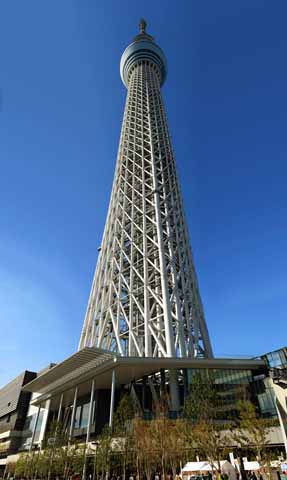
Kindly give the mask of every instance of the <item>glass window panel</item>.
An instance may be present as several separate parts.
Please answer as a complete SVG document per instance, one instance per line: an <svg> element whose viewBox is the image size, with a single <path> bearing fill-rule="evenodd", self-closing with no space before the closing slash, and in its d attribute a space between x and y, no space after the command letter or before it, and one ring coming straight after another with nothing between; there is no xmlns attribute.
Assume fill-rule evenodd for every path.
<svg viewBox="0 0 287 480"><path fill-rule="evenodd" d="M283 350L282 350L279 352L281 360L281 364L285 366L287 362L286 356Z"/></svg>
<svg viewBox="0 0 287 480"><path fill-rule="evenodd" d="M88 424L89 405L89 403L82 405L82 413L81 424L81 428L86 428Z"/></svg>
<svg viewBox="0 0 287 480"><path fill-rule="evenodd" d="M74 428L80 428L81 416L81 411L82 407L80 406L79 405L76 409L75 419Z"/></svg>

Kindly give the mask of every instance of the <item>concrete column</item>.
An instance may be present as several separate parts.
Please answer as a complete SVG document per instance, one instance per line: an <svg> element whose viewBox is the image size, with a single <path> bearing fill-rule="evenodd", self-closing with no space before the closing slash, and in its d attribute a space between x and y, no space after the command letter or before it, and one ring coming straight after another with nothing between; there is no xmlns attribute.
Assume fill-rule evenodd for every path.
<svg viewBox="0 0 287 480"><path fill-rule="evenodd" d="M285 454L287 458L287 439L284 425L280 410L279 410L278 406L279 400L277 400L276 394L275 396L275 404L277 413L279 420L279 422L281 430L281 434L282 436L285 449Z"/></svg>
<svg viewBox="0 0 287 480"><path fill-rule="evenodd" d="M64 394L62 393L60 398L59 409L58 407L57 423L59 423L60 422L62 409L63 399Z"/></svg>
<svg viewBox="0 0 287 480"><path fill-rule="evenodd" d="M95 381L93 378L91 385L91 389L90 400L88 418L87 432L86 437L86 449L90 438L91 424L92 420L93 406L94 397L95 385ZM87 462L87 449L85 452L85 456L82 475L82 480L85 480L86 476Z"/></svg>
<svg viewBox="0 0 287 480"><path fill-rule="evenodd" d="M234 459L234 454L233 452L229 452L229 459L231 460L229 460L231 464L234 468L236 468L235 457Z"/></svg>
<svg viewBox="0 0 287 480"><path fill-rule="evenodd" d="M90 438L90 434L92 421L93 405L94 397L95 385L95 381L93 378L91 385L90 401L88 417L88 421L86 439L86 444L89 442Z"/></svg>
<svg viewBox="0 0 287 480"><path fill-rule="evenodd" d="M74 427L75 415L76 411L77 397L78 391L78 387L76 387L74 391L74 397L72 410L71 421L69 435L69 443L72 439Z"/></svg>
<svg viewBox="0 0 287 480"><path fill-rule="evenodd" d="M144 413L146 406L146 390L147 386L146 385L147 381L147 377L145 375L143 378L142 398L142 408Z"/></svg>
<svg viewBox="0 0 287 480"><path fill-rule="evenodd" d="M178 381L177 370L169 370L169 385L170 389L171 407L173 411L177 411L178 412L180 408L179 394L178 387Z"/></svg>
<svg viewBox="0 0 287 480"><path fill-rule="evenodd" d="M40 431L39 436L39 443L41 447L41 444L44 439L45 434L47 426L48 421L48 417L50 408L50 405L51 399L47 400L45 405L42 422Z"/></svg>
<svg viewBox="0 0 287 480"><path fill-rule="evenodd" d="M37 426L40 413L41 408L41 404L38 408L37 414L36 417L35 423L32 434L31 442L30 446L29 451L32 451L34 441L35 437L36 431Z"/></svg>
<svg viewBox="0 0 287 480"><path fill-rule="evenodd" d="M264 381L265 386L273 392L273 397L281 430L282 439L284 444L286 457L287 455L287 438L283 420L281 412L281 408L286 414L286 407L283 406L286 405L286 397L285 390L278 385L276 385L270 377L267 377Z"/></svg>
<svg viewBox="0 0 287 480"><path fill-rule="evenodd" d="M165 391L165 371L164 369L160 369L160 394L161 396L164 395Z"/></svg>
<svg viewBox="0 0 287 480"><path fill-rule="evenodd" d="M56 424L55 428L54 437L54 446L55 446L57 438L58 431L59 427L59 423L61 419L61 415L62 409L63 398L64 394L62 393L60 397L60 399L58 411Z"/></svg>
<svg viewBox="0 0 287 480"><path fill-rule="evenodd" d="M185 398L189 395L190 391L188 380L188 376L187 369L184 368L182 371L183 376L184 390L184 398Z"/></svg>
<svg viewBox="0 0 287 480"><path fill-rule="evenodd" d="M112 372L111 392L110 407L109 426L111 428L112 428L113 418L114 403L115 391L116 376L115 371L115 367Z"/></svg>

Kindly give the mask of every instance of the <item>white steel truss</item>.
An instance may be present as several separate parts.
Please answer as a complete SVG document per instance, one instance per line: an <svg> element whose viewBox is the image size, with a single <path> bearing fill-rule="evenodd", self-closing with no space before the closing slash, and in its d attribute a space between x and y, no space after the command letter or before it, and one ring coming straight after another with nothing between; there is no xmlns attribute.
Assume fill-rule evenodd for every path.
<svg viewBox="0 0 287 480"><path fill-rule="evenodd" d="M129 76L127 96L114 181L106 224L80 341L79 349L90 345L120 353L125 356L170 357L192 357L201 356L212 357L212 351L203 311L183 209L182 198L177 177L176 167L161 92L161 73L159 68L151 59L139 59L133 63Z"/></svg>

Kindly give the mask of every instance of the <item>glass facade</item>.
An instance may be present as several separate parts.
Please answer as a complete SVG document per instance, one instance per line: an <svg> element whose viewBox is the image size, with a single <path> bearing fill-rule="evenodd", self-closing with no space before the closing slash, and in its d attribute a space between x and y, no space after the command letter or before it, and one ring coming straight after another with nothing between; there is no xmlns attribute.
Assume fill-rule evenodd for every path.
<svg viewBox="0 0 287 480"><path fill-rule="evenodd" d="M251 370L233 369L187 369L188 388L192 387L193 381L196 378L201 377L204 390L204 379L211 381L215 388L220 404L219 411L219 415L222 420L227 420L238 416L238 409L237 405L239 400L247 399L256 405L258 411L262 417L272 418L276 418L277 414L275 405L273 389L265 385L264 381L266 377L265 373Z"/></svg>
<svg viewBox="0 0 287 480"><path fill-rule="evenodd" d="M282 348L268 353L262 356L262 358L265 362L267 366L270 370L270 375L276 388L275 389L276 402L277 410L281 420L281 424L287 438L287 389L287 346Z"/></svg>
<svg viewBox="0 0 287 480"><path fill-rule="evenodd" d="M37 418L37 412L27 416L26 419L24 427L22 436L23 436L20 449L24 450L29 449L31 443L33 431L35 427L35 423ZM35 434L34 441L36 444L39 440L40 433L42 425L44 413L44 410L41 410L38 419Z"/></svg>
<svg viewBox="0 0 287 480"><path fill-rule="evenodd" d="M260 392L257 396L260 411L263 417L276 417L277 415L273 389L269 388L266 388L265 392L261 393Z"/></svg>
<svg viewBox="0 0 287 480"><path fill-rule="evenodd" d="M264 359L267 363L268 367L273 368L287 368L287 348L283 348L269 353L263 356Z"/></svg>
<svg viewBox="0 0 287 480"><path fill-rule="evenodd" d="M77 406L76 410L74 428L77 429L86 429L88 425L89 406L90 404L91 403L87 402ZM95 402L93 402L93 413L95 409ZM94 414L92 417L93 418Z"/></svg>

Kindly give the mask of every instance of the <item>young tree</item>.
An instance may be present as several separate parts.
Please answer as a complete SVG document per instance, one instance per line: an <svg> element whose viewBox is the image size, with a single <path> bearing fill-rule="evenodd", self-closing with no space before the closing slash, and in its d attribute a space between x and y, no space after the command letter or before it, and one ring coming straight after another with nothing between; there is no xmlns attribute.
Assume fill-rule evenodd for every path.
<svg viewBox="0 0 287 480"><path fill-rule="evenodd" d="M184 408L184 416L187 421L185 431L186 437L188 444L201 453L203 457L209 461L214 471L214 469L221 474L220 461L223 453L228 446L229 436L228 431L229 425L220 418L221 408L221 404L219 395L215 385L213 375L207 371L200 371L193 376L192 383L189 396L186 400Z"/></svg>
<svg viewBox="0 0 287 480"><path fill-rule="evenodd" d="M134 403L130 395L125 394L120 401L117 409L114 416L113 429L113 433L117 440L117 441L114 449L118 451L121 463L122 473L123 480L125 480L126 476L126 471L131 459L132 447L132 421L135 415L135 408Z"/></svg>
<svg viewBox="0 0 287 480"><path fill-rule="evenodd" d="M107 425L103 430L101 434L97 438L97 447L94 460L95 473L98 475L100 472L102 477L106 476L107 479L109 476L111 464L112 446L112 437L111 430Z"/></svg>
<svg viewBox="0 0 287 480"><path fill-rule="evenodd" d="M27 458L28 454L26 453L21 453L16 463L15 470L15 476L20 478L24 477L27 463Z"/></svg>
<svg viewBox="0 0 287 480"><path fill-rule="evenodd" d="M45 454L40 463L41 464L41 468L45 468L43 463L44 461L44 457L47 457L48 466L47 479L50 480L51 476L60 475L64 473L65 467L65 462L63 465L63 458L66 457L67 449L64 448L68 445L68 436L64 429L63 424L57 421L53 421L50 425L48 430L46 433L42 447Z"/></svg>
<svg viewBox="0 0 287 480"><path fill-rule="evenodd" d="M77 474L81 476L83 471L86 455L86 444L77 444L72 447L70 463L70 472L74 474Z"/></svg>
<svg viewBox="0 0 287 480"><path fill-rule="evenodd" d="M177 421L170 421L170 425L168 434L167 449L167 461L168 465L172 471L173 479L176 477L176 474L186 450L187 445L186 444L186 439L184 434L185 422L180 419L175 420Z"/></svg>
<svg viewBox="0 0 287 480"><path fill-rule="evenodd" d="M22 476L28 479L33 478L36 476L38 466L39 458L39 453L41 452L37 452L33 451L34 452L24 453L20 454L20 456L16 464L15 469L15 475L18 476L22 477Z"/></svg>
<svg viewBox="0 0 287 480"><path fill-rule="evenodd" d="M8 477L7 476L11 477L12 476L13 478L16 472L16 462L8 462L10 463L6 464L6 470L5 468L4 478Z"/></svg>
<svg viewBox="0 0 287 480"><path fill-rule="evenodd" d="M234 441L239 444L241 448L249 448L254 449L258 461L264 466L264 463L268 462L269 458L268 449L269 442L268 438L269 428L274 425L274 421L260 417L254 404L248 400L239 400L238 405L239 418L235 425L235 429L233 432Z"/></svg>
<svg viewBox="0 0 287 480"><path fill-rule="evenodd" d="M143 471L147 479L147 480L151 480L152 476L157 464L158 460L158 454L157 447L154 435L153 421L148 421L137 418L133 422L133 434L132 438L135 456L135 469L137 472L137 478L141 478L141 471Z"/></svg>
<svg viewBox="0 0 287 480"><path fill-rule="evenodd" d="M118 407L115 413L113 423L113 429L115 433L124 433L128 430L130 430L131 422L134 417L136 412L133 400L129 394L125 394L121 399L119 403Z"/></svg>
<svg viewBox="0 0 287 480"><path fill-rule="evenodd" d="M161 467L162 478L165 479L167 471L168 461L169 456L170 458L170 448L169 450L170 442L170 436L172 429L174 426L174 422L168 418L169 410L169 399L167 395L164 395L154 406L154 412L155 418L151 421L151 425L150 425L154 448L157 453L158 457L158 461Z"/></svg>

